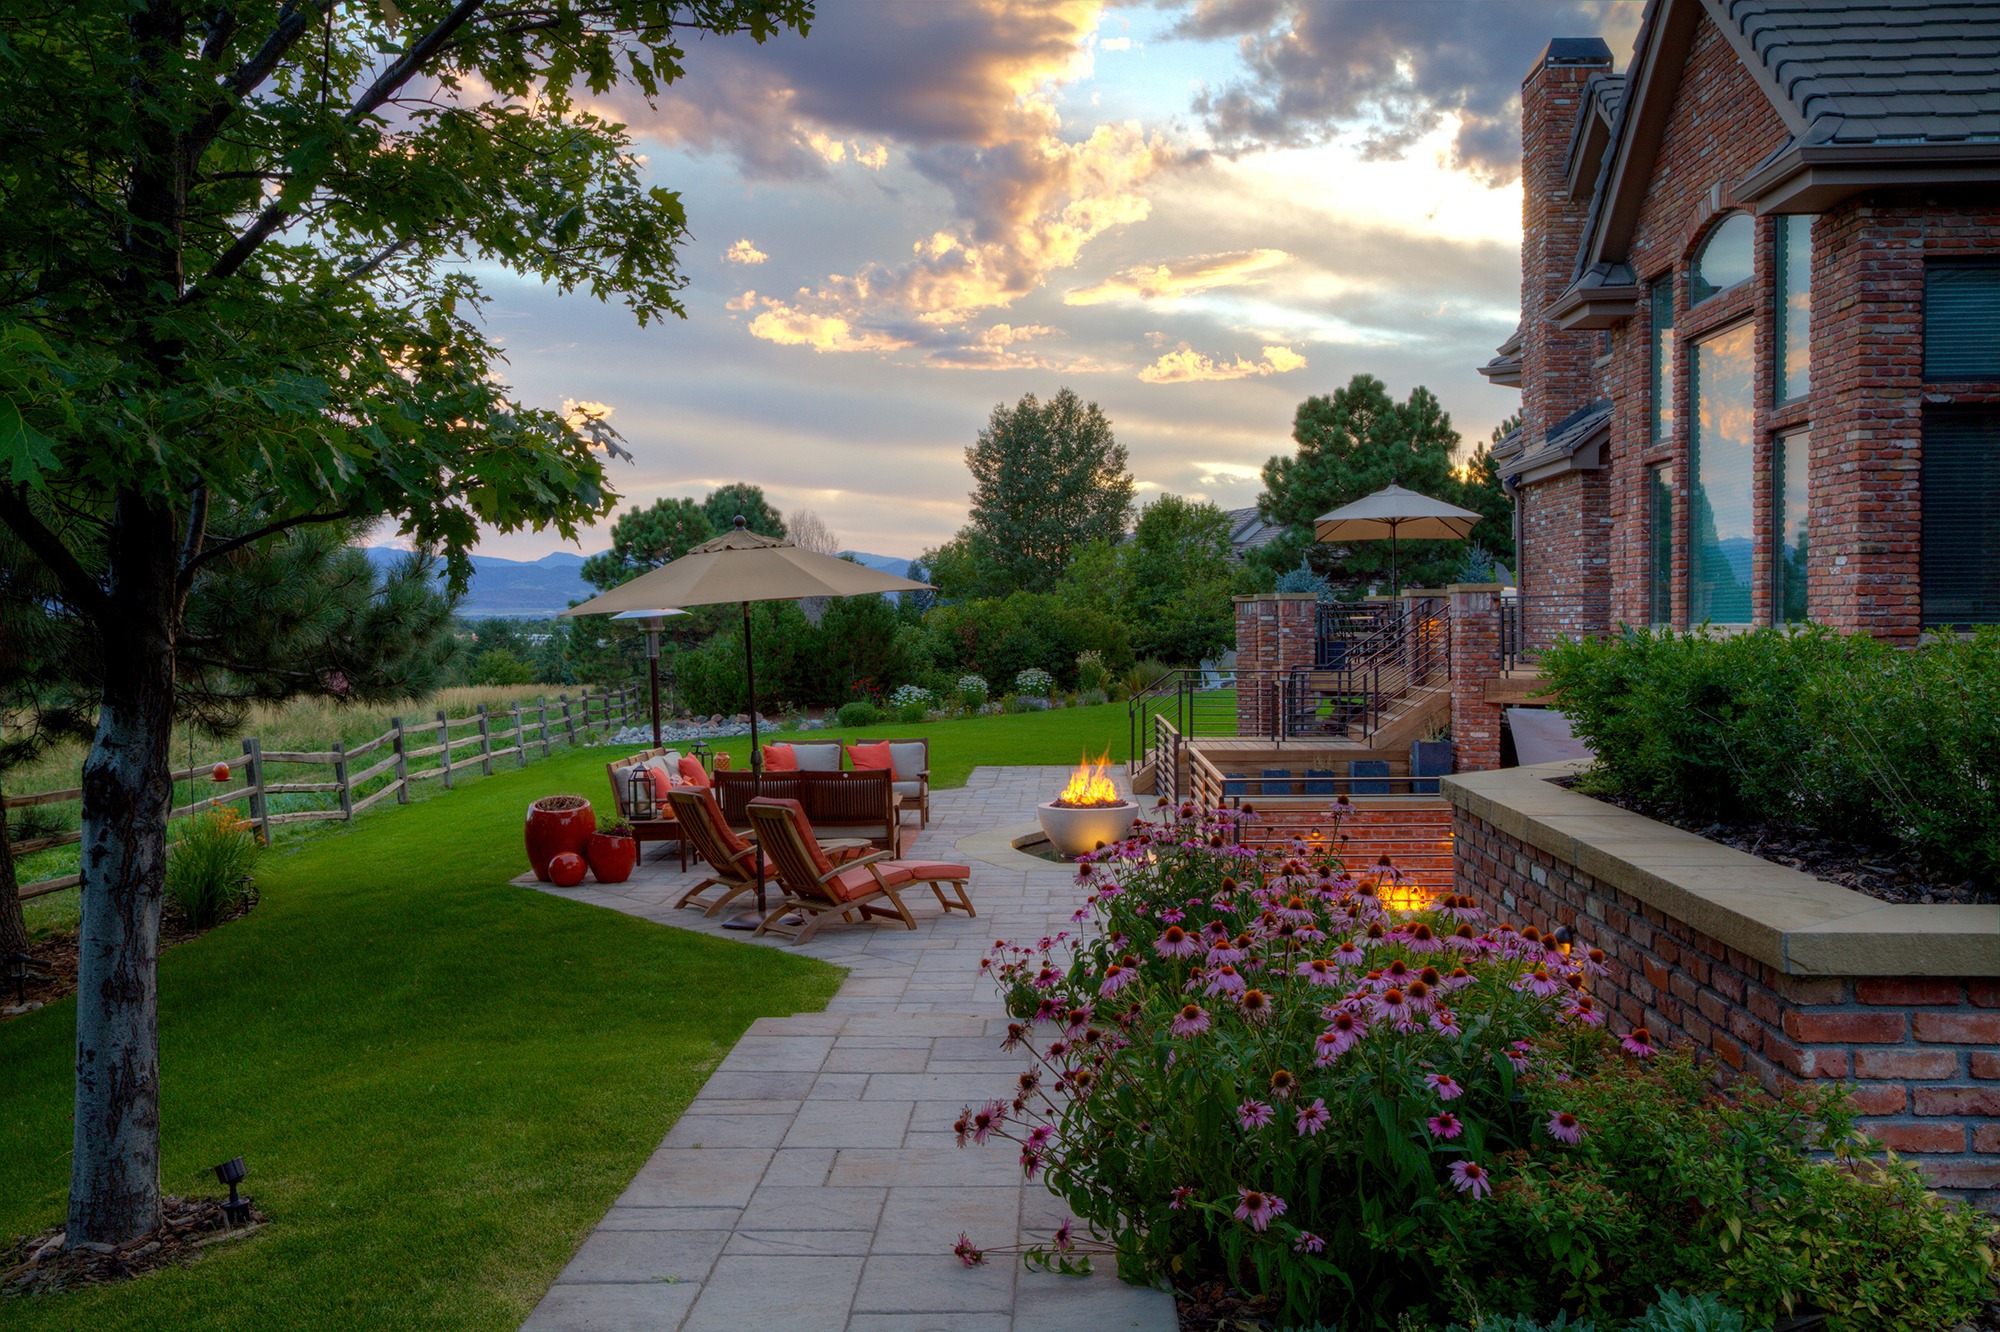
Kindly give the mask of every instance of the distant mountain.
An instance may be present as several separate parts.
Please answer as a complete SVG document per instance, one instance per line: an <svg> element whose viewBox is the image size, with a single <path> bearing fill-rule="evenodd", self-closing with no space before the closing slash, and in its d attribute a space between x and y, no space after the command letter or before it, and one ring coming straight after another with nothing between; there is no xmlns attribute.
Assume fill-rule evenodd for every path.
<svg viewBox="0 0 2000 1332"><path fill-rule="evenodd" d="M596 590L583 580L580 571L586 557L572 552L558 551L531 562L473 554L474 575L457 613L467 619L491 618L550 619L574 602L592 596ZM390 565L407 553L390 547L369 547L365 552L378 567Z"/></svg>
<svg viewBox="0 0 2000 1332"><path fill-rule="evenodd" d="M555 617L572 603L595 594L596 590L583 580L580 571L587 557L566 551L558 551L531 562L475 554L472 558L474 574L458 614L467 619L491 618L546 619ZM910 559L846 551L867 567L906 577ZM408 553L392 547L368 547L365 552L378 568L390 565Z"/></svg>

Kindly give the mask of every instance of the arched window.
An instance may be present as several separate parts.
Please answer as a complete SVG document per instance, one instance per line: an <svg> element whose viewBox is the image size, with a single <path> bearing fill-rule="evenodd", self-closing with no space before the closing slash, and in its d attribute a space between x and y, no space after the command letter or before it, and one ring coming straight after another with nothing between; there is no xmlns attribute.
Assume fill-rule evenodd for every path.
<svg viewBox="0 0 2000 1332"><path fill-rule="evenodd" d="M1750 217L1742 213L1735 213L1728 216L1710 232L1695 254L1690 273L1690 305L1696 305L1747 280L1752 276L1754 264L1754 226Z"/></svg>

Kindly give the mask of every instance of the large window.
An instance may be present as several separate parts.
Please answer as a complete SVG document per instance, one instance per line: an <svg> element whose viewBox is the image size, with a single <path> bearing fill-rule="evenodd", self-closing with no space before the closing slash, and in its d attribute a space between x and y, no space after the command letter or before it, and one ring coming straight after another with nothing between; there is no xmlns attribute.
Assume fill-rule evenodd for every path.
<svg viewBox="0 0 2000 1332"><path fill-rule="evenodd" d="M1808 474L1810 447L1810 431L1800 430L1783 435L1774 442L1772 464L1773 531L1777 542L1772 567L1773 576L1772 601L1774 623L1798 623L1807 620L1807 558Z"/></svg>
<svg viewBox="0 0 2000 1332"><path fill-rule="evenodd" d="M1981 264L1929 264L1926 268L1925 299L1925 379L1932 382L2000 380L2000 263Z"/></svg>
<svg viewBox="0 0 2000 1332"><path fill-rule="evenodd" d="M1736 286L1752 276L1754 265L1754 225L1747 214L1737 213L1727 217L1711 231L1697 252L1690 270L1690 305L1698 305L1712 296Z"/></svg>
<svg viewBox="0 0 2000 1332"><path fill-rule="evenodd" d="M1786 216L1778 219L1774 273L1776 282L1775 327L1777 355L1774 378L1776 401L1783 403L1805 395L1810 389L1811 234L1812 216Z"/></svg>
<svg viewBox="0 0 2000 1332"><path fill-rule="evenodd" d="M1656 446L1671 440L1674 418L1675 346L1672 278L1667 277L1651 284L1649 300L1651 390L1650 439Z"/></svg>
<svg viewBox="0 0 2000 1332"><path fill-rule="evenodd" d="M1649 513L1648 546L1649 620L1654 625L1672 624L1673 518L1673 467L1664 464L1651 467L1648 471Z"/></svg>
<svg viewBox="0 0 2000 1332"><path fill-rule="evenodd" d="M1741 324L1694 344L1691 387L1688 623L1750 624L1752 587L1754 450L1754 336L1751 324Z"/></svg>
<svg viewBox="0 0 2000 1332"><path fill-rule="evenodd" d="M1925 627L2000 623L2000 408L1942 411L1925 415L1922 463L1922 617Z"/></svg>

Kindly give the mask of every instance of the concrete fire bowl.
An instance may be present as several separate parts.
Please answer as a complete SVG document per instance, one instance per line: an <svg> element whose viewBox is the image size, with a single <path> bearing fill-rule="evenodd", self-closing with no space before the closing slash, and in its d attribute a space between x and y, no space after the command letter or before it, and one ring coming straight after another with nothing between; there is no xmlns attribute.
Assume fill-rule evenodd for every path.
<svg viewBox="0 0 2000 1332"><path fill-rule="evenodd" d="M1110 805L1069 808L1048 802L1038 805L1038 821L1049 841L1059 853L1068 858L1074 858L1127 838L1140 812L1139 806L1131 801Z"/></svg>

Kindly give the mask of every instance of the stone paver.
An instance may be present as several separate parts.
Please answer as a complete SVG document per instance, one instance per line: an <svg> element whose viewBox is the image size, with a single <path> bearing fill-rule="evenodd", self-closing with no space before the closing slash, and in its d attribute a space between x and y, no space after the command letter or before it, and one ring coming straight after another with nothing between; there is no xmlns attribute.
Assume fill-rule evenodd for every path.
<svg viewBox="0 0 2000 1332"><path fill-rule="evenodd" d="M1176 1314L1167 1293L1122 1284L1107 1269L1082 1279L1025 1272L1010 1254L966 1270L949 1253L961 1230L989 1248L1046 1238L1065 1214L1061 1200L1023 1181L1010 1144L957 1148L950 1127L961 1105L1000 1096L1023 1065L997 1048L1007 1019L977 963L993 938L1036 937L1066 927L1078 901L1071 872L1010 850L1008 842L1068 773L1056 768L978 768L965 788L933 793L931 825L918 836L911 855L971 862L977 919L942 914L926 893L908 895L920 926L830 924L800 951L846 968L849 975L825 1012L759 1020L740 1040L529 1317L523 1332L619 1331L1000 1332L1173 1329ZM543 891L754 946L775 946L669 905L693 879L656 851L626 884Z"/></svg>

